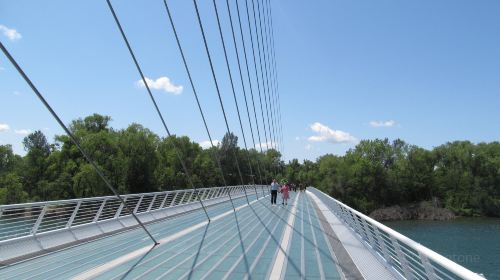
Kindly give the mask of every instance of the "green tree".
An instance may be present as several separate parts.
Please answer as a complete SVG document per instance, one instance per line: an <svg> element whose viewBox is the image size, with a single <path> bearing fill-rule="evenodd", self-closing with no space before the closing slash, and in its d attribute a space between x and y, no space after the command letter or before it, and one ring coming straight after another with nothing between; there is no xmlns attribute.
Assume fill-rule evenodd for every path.
<svg viewBox="0 0 500 280"><path fill-rule="evenodd" d="M32 200L39 200L43 199L43 188L47 164L46 162L51 152L51 147L47 140L46 136L42 132L38 130L25 137L23 141L24 148L27 152L27 153L24 159L24 165L21 177L23 178L24 189Z"/></svg>
<svg viewBox="0 0 500 280"><path fill-rule="evenodd" d="M120 151L118 158L119 161L124 163L125 170L124 171L125 180L124 185L126 192L132 193L158 191L158 185L153 174L158 164L157 150L159 143L159 138L151 131L138 124L132 124L125 130L118 132L118 147Z"/></svg>

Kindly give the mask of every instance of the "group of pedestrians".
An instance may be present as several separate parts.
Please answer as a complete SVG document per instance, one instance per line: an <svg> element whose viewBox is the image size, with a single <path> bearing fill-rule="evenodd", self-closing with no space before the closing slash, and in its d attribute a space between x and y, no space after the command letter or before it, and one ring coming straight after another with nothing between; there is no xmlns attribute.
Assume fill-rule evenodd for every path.
<svg viewBox="0 0 500 280"><path fill-rule="evenodd" d="M287 205L287 204L289 197L289 193L290 191L294 191L296 192L298 188L300 191L305 191L305 186L301 184L298 187L294 184L289 184L286 182L280 185L276 180L274 178L271 184L271 203L272 205L276 205L277 195L279 191L282 195L282 205Z"/></svg>

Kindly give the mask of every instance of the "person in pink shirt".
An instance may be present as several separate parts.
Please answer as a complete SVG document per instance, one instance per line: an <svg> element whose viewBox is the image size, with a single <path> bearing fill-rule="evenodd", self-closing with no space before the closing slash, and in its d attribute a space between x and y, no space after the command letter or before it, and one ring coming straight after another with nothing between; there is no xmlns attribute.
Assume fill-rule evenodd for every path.
<svg viewBox="0 0 500 280"><path fill-rule="evenodd" d="M285 183L281 188L280 193L281 191L283 201L282 202L283 205L287 205L287 201L289 197L289 193L290 189L288 183Z"/></svg>

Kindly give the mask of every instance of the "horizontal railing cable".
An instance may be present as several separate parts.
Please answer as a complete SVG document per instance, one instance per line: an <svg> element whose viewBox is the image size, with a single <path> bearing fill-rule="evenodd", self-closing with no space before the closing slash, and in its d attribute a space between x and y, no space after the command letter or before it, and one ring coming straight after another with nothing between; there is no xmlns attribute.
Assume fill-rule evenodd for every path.
<svg viewBox="0 0 500 280"><path fill-rule="evenodd" d="M478 274L473 272L407 237L335 199L315 188L310 188L310 190L346 227L352 231L365 247L379 259L381 259L396 272L406 279L471 279L484 280L485 278Z"/></svg>
<svg viewBox="0 0 500 280"><path fill-rule="evenodd" d="M64 200L23 203L24 204L0 205L0 249L2 242L22 237L37 236L42 233L47 234L60 230L66 230L87 225L122 219L134 215L154 214L160 211L174 207L190 205L187 209L201 209L201 205L196 208L199 198L213 205L217 200L233 194L239 197L244 197L245 189L253 189L253 186L232 186L228 187L220 187L189 189L148 193L132 194L121 195L125 204L115 196L96 197ZM268 186L257 185L258 190L264 190ZM121 228L129 223L119 224ZM130 212L125 211L125 207L130 208ZM163 214L156 217L163 218ZM150 216L146 221L152 220Z"/></svg>

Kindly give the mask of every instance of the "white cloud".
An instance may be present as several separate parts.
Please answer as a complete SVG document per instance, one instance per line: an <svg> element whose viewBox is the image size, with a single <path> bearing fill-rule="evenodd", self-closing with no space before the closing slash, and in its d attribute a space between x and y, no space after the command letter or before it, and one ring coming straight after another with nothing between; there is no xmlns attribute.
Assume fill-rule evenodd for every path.
<svg viewBox="0 0 500 280"><path fill-rule="evenodd" d="M22 38L22 35L14 29L9 28L3 25L0 25L0 30L8 39L12 41L16 41Z"/></svg>
<svg viewBox="0 0 500 280"><path fill-rule="evenodd" d="M275 142L269 141L267 142L259 143L255 144L255 149L259 149L259 151L262 147L262 150L267 150L268 147L271 148L277 149L277 146Z"/></svg>
<svg viewBox="0 0 500 280"><path fill-rule="evenodd" d="M18 91L14 91L13 94L17 96L20 96L21 94L22 93Z"/></svg>
<svg viewBox="0 0 500 280"><path fill-rule="evenodd" d="M300 137L296 136L298 137L295 137L296 142L297 141L300 141Z"/></svg>
<svg viewBox="0 0 500 280"><path fill-rule="evenodd" d="M311 136L308 139L309 141L316 142L344 143L355 142L359 141L355 137L346 132L339 130L333 130L327 126L322 124L318 122L313 123L315 124L310 125L311 130L317 133L317 135Z"/></svg>
<svg viewBox="0 0 500 280"><path fill-rule="evenodd" d="M371 121L369 122L370 126L375 127L392 127L396 125L396 122L393 120L389 120L387 121Z"/></svg>
<svg viewBox="0 0 500 280"><path fill-rule="evenodd" d="M312 145L308 144L305 146L306 151L307 150L310 150L314 147Z"/></svg>
<svg viewBox="0 0 500 280"><path fill-rule="evenodd" d="M148 85L151 89L162 90L168 93L173 93L171 94L177 95L181 94L183 90L183 86L181 85L174 85L168 77L161 77L155 80L146 77L145 79ZM136 82L137 86L142 88L145 87L143 80L140 80Z"/></svg>
<svg viewBox="0 0 500 280"><path fill-rule="evenodd" d="M211 148L211 144L210 140L205 140L207 141L203 141L199 142L199 145L204 149ZM214 145L214 146L218 146L220 143L220 141L218 140L214 140L212 141Z"/></svg>
<svg viewBox="0 0 500 280"><path fill-rule="evenodd" d="M4 132L10 130L10 126L7 124L0 123L0 132Z"/></svg>
<svg viewBox="0 0 500 280"><path fill-rule="evenodd" d="M5 68L0 66L0 71L4 71L5 69Z"/></svg>
<svg viewBox="0 0 500 280"><path fill-rule="evenodd" d="M27 135L31 133L31 130L27 129L21 129L13 131L17 134L22 135Z"/></svg>

